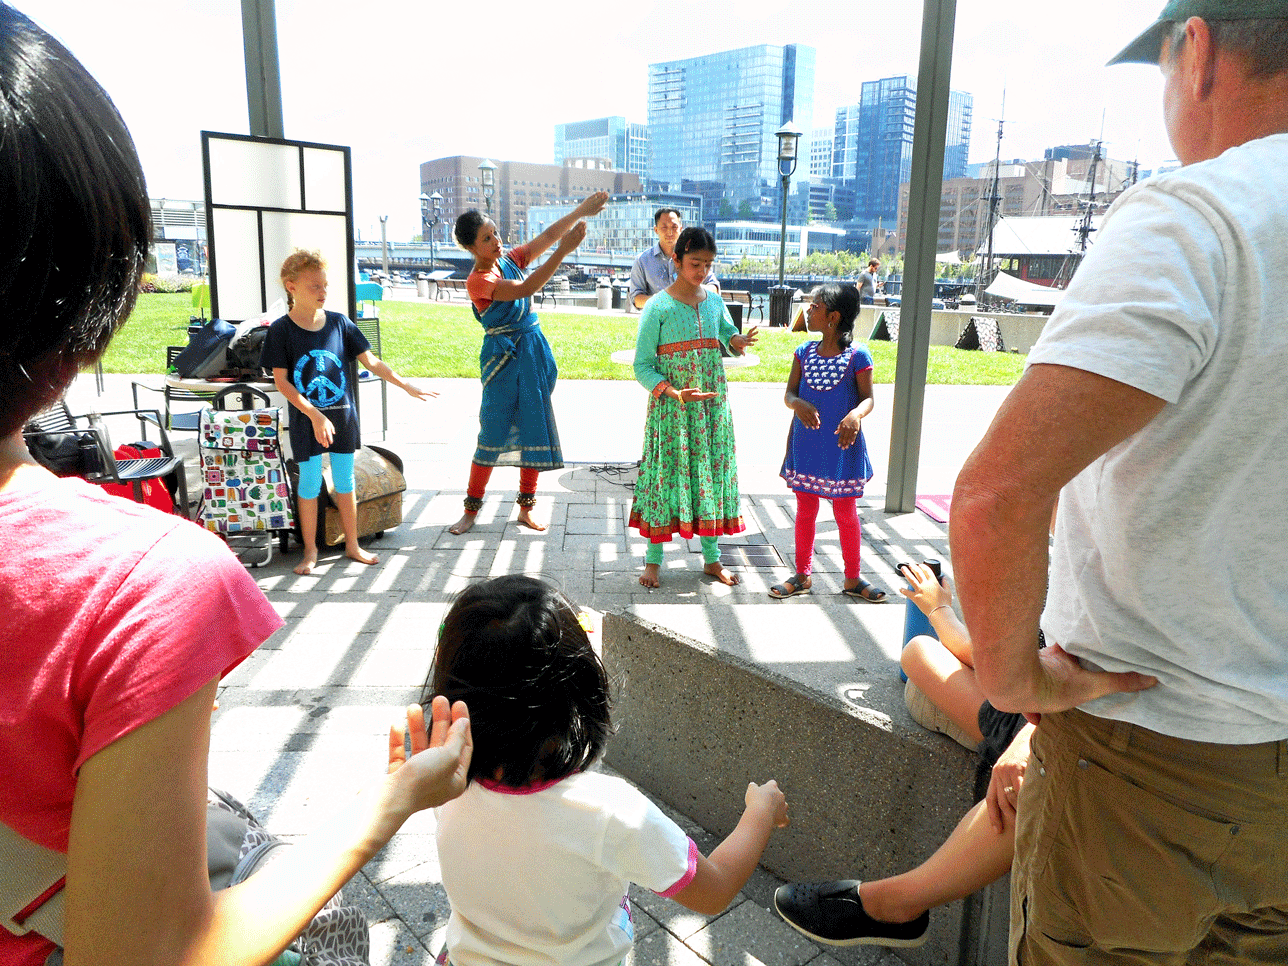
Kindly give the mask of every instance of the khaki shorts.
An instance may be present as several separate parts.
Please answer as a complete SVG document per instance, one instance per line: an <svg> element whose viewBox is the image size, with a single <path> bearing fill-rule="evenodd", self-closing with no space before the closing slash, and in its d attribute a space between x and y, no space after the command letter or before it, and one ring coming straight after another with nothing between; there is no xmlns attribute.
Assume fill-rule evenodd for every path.
<svg viewBox="0 0 1288 966"><path fill-rule="evenodd" d="M1012 885L1010 960L1011 964L1288 964L1288 741L1249 745L1221 745L1187 741L1076 711L1044 716L1035 736L1019 804Z"/></svg>

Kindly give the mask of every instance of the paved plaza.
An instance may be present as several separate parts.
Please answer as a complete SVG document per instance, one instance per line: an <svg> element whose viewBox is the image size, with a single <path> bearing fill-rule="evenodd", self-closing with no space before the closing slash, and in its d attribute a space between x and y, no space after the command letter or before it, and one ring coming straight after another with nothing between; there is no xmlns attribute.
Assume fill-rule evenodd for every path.
<svg viewBox="0 0 1288 966"><path fill-rule="evenodd" d="M729 589L702 575L697 540L668 547L660 590L639 587L645 542L626 528L647 396L635 382L560 382L554 397L567 467L541 476L536 517L551 524L542 534L515 525L517 471L498 468L474 530L459 537L445 531L458 518L477 427L478 381L417 379L441 396L422 404L391 388L387 445L405 460L404 523L368 545L382 560L368 568L331 551L308 578L292 574L298 549L251 572L287 624L225 681L214 722L210 782L243 798L278 834L297 835L310 829L345 797L383 772L386 730L407 702L417 700L431 660L436 630L453 596L473 580L515 571L544 575L592 613L627 612L739 655L831 695L858 702L893 693L904 606L893 589L899 560L948 555L945 528L920 513L883 513L892 387L876 386L876 410L863 424L877 474L861 504L864 575L891 591L891 603L876 605L842 598L839 540L826 508L819 516L815 594L778 603L765 590L791 573L793 499L778 476L789 419L779 384L731 383L746 534L730 544L758 544L783 561L775 570L759 565L740 568L741 585ZM769 901L778 881L761 869L725 914L704 918L647 892L632 891L637 964L790 966L900 962L878 947L823 951L780 922ZM433 815L416 816L345 890L369 914L375 964L429 964L439 947L448 911L433 841ZM932 387L928 388L918 493L945 494L1006 392L1006 388ZM130 378L158 385L161 377L107 376L103 395L83 376L68 395L73 412L128 408ZM684 816L674 815L706 853L718 841ZM367 412L378 412L378 386L364 389ZM369 414L364 420L365 442L379 442L379 434ZM181 434L176 442L195 458L195 441Z"/></svg>

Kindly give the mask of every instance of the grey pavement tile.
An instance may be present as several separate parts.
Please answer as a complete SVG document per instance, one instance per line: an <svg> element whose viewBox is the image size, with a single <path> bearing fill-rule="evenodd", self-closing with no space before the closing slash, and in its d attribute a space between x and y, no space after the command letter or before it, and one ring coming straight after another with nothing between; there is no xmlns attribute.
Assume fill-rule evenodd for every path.
<svg viewBox="0 0 1288 966"><path fill-rule="evenodd" d="M451 910L447 895L441 883L437 879L437 864L432 865L433 877L427 874L431 867L428 862L378 882L377 888L399 917L417 937L423 939L432 935L436 929L446 925Z"/></svg>
<svg viewBox="0 0 1288 966"><path fill-rule="evenodd" d="M439 881L440 875L432 814L426 823L422 813L412 817L404 826L363 868L364 875L383 892L383 885L386 881L419 869L418 876L426 882Z"/></svg>
<svg viewBox="0 0 1288 966"><path fill-rule="evenodd" d="M396 917L395 911L363 873L361 871L342 887L343 903L361 909L368 923L373 925Z"/></svg>
<svg viewBox="0 0 1288 966"><path fill-rule="evenodd" d="M629 891L630 900L656 921L666 932L683 941L706 926L714 917L706 916L685 908L673 899L662 897L643 887L632 884Z"/></svg>
<svg viewBox="0 0 1288 966"><path fill-rule="evenodd" d="M371 966L433 966L435 953L425 942L418 937L400 920L395 918L373 924L370 928L371 952Z"/></svg>
<svg viewBox="0 0 1288 966"><path fill-rule="evenodd" d="M645 937L661 928L657 921L640 907L632 902L630 911L634 932L635 942L637 943Z"/></svg>
<svg viewBox="0 0 1288 966"><path fill-rule="evenodd" d="M687 945L714 966L742 966L748 953L765 966L801 966L817 955L818 948L777 916L751 901L740 903L685 941Z"/></svg>
<svg viewBox="0 0 1288 966"><path fill-rule="evenodd" d="M632 954L633 966L707 966L704 960L665 929L658 929L635 943Z"/></svg>

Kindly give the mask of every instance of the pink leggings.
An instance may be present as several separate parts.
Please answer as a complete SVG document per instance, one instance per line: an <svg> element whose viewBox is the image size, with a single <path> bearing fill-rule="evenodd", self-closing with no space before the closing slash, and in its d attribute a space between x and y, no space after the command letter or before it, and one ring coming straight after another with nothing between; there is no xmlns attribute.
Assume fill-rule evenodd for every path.
<svg viewBox="0 0 1288 966"><path fill-rule="evenodd" d="M833 514L838 527L846 579L855 579L859 577L860 553L860 525L857 510L857 497L831 499ZM813 546L821 497L813 494L796 491L797 510L795 528L796 562L796 573L809 576L812 572Z"/></svg>

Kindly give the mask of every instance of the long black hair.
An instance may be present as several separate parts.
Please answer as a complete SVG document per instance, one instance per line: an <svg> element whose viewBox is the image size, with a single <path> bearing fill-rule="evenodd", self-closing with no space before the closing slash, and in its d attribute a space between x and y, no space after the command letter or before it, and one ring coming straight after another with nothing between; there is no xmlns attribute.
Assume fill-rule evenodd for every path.
<svg viewBox="0 0 1288 966"><path fill-rule="evenodd" d="M468 778L496 779L505 786L520 787L539 781L554 781L585 769L600 755L611 731L610 700L607 674L570 602L557 589L531 576L507 575L469 586L455 601L443 622L432 669L421 700L427 709L435 693L469 704L474 748Z"/></svg>
<svg viewBox="0 0 1288 966"><path fill-rule="evenodd" d="M678 264L686 254L697 251L705 251L715 255L717 251L716 243L712 235L705 229L699 226L693 226L682 230L677 239L674 249L674 258Z"/></svg>

